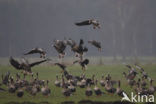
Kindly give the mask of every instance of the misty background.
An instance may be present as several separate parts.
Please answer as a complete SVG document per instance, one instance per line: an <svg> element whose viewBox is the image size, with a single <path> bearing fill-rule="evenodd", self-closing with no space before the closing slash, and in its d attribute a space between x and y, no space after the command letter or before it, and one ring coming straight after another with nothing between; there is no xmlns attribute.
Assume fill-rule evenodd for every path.
<svg viewBox="0 0 156 104"><path fill-rule="evenodd" d="M23 53L24 53L35 47L40 47L46 50L48 54L46 55L49 57L56 56L58 55L56 51L52 46L54 38L61 40L70 38L78 42L80 38L84 39L85 45L89 48L89 52L84 56L104 56L113 57L114 60L117 60L117 57L121 57L123 61L130 57L136 59L139 57L151 57L155 59L156 53L156 4L156 0L0 0L0 57L7 57L12 56L17 57L21 57ZM92 26L77 27L74 23L93 18L99 20L101 25L101 29L93 29ZM96 48L88 44L87 41L93 39L98 41L102 43L102 52L98 52ZM69 47L66 49L67 55L65 56L74 56ZM37 54L36 57L40 57ZM34 56L33 54L29 57Z"/></svg>

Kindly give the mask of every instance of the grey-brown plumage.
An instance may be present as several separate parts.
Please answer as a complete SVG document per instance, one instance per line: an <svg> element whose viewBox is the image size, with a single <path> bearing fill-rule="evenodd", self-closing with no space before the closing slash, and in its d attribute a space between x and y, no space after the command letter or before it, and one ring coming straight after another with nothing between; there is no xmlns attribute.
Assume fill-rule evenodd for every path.
<svg viewBox="0 0 156 104"><path fill-rule="evenodd" d="M97 47L100 52L101 50L101 43L94 40L91 40L87 42L89 43L96 47L96 49Z"/></svg>
<svg viewBox="0 0 156 104"><path fill-rule="evenodd" d="M40 58L45 58L46 56L46 52L41 48L35 48L24 54L25 55L34 54L39 53L40 54Z"/></svg>
<svg viewBox="0 0 156 104"><path fill-rule="evenodd" d="M89 19L81 22L76 22L75 25L80 26L94 25L93 26L94 29L99 28L100 28L100 25L98 20L93 19Z"/></svg>
<svg viewBox="0 0 156 104"><path fill-rule="evenodd" d="M63 64L57 63L53 64L58 66L63 70L67 69L65 68L67 67Z"/></svg>
<svg viewBox="0 0 156 104"><path fill-rule="evenodd" d="M91 88L90 89L90 85L89 84L85 92L86 97L87 96L92 96L93 92Z"/></svg>
<svg viewBox="0 0 156 104"><path fill-rule="evenodd" d="M73 40L69 39L68 41L67 39L67 44L71 46L71 50L76 54L76 57L79 57L82 61L82 55L89 50L88 49L88 48L84 46L83 47L84 43L83 39L80 39L80 40L79 44L75 44L77 43Z"/></svg>
<svg viewBox="0 0 156 104"><path fill-rule="evenodd" d="M63 40L54 40L54 45L53 46L59 54L59 58L64 58L65 54L65 52L64 52L66 48L67 44L66 40L62 41Z"/></svg>
<svg viewBox="0 0 156 104"><path fill-rule="evenodd" d="M35 62L30 64L26 59L23 59L23 63L22 61L21 63L16 60L12 57L10 57L10 63L12 66L18 70L22 70L28 72L28 73L32 73L31 68L32 67L36 65L38 65L46 61L47 61L47 59L40 61Z"/></svg>
<svg viewBox="0 0 156 104"><path fill-rule="evenodd" d="M150 80L150 78L143 68L136 64L135 63L135 67L140 70L140 71L142 75L142 78L143 76L146 80L147 79L149 78Z"/></svg>
<svg viewBox="0 0 156 104"><path fill-rule="evenodd" d="M85 70L87 65L89 64L89 60L87 59L84 60L80 61L82 60L77 60L73 62L73 64L78 63L81 65L83 71L84 70Z"/></svg>

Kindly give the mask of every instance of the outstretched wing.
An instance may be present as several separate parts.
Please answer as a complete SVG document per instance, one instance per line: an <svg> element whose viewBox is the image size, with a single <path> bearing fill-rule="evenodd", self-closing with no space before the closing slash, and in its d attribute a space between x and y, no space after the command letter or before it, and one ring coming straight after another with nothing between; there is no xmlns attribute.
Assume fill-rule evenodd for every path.
<svg viewBox="0 0 156 104"><path fill-rule="evenodd" d="M87 52L88 50L88 48L86 47L84 47L83 52Z"/></svg>
<svg viewBox="0 0 156 104"><path fill-rule="evenodd" d="M78 60L77 60L72 63L74 64L79 62L79 60Z"/></svg>
<svg viewBox="0 0 156 104"><path fill-rule="evenodd" d="M85 59L82 63L86 65L89 64L89 60L87 59Z"/></svg>
<svg viewBox="0 0 156 104"><path fill-rule="evenodd" d="M84 43L83 39L80 39L79 46L84 44Z"/></svg>
<svg viewBox="0 0 156 104"><path fill-rule="evenodd" d="M91 24L90 20L88 20L84 21L75 23L75 25L80 26L90 25Z"/></svg>
<svg viewBox="0 0 156 104"><path fill-rule="evenodd" d="M137 68L142 72L144 72L144 69L136 64L135 63L136 68Z"/></svg>
<svg viewBox="0 0 156 104"><path fill-rule="evenodd" d="M26 53L23 55L33 54L38 52L37 49L38 48L35 48Z"/></svg>
<svg viewBox="0 0 156 104"><path fill-rule="evenodd" d="M66 66L62 64L58 63L55 63L55 65L58 65L61 69L65 70Z"/></svg>
<svg viewBox="0 0 156 104"><path fill-rule="evenodd" d="M38 65L48 60L46 59L41 61L35 62L30 64L30 67L34 67L32 66Z"/></svg>
<svg viewBox="0 0 156 104"><path fill-rule="evenodd" d="M14 57L10 57L10 61L9 59L11 65L17 69L19 70L22 69L20 63L16 60L12 58Z"/></svg>

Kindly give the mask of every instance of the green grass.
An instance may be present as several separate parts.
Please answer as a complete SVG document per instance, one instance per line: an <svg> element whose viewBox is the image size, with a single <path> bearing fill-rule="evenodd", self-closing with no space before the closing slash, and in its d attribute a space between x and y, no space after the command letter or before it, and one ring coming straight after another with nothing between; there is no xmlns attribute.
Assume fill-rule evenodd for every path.
<svg viewBox="0 0 156 104"><path fill-rule="evenodd" d="M56 75L59 75L60 78L61 74L60 71L62 70L56 66L37 66L32 69L34 73L35 72L39 72L39 78L42 79L46 80L46 79L50 80L49 86L51 89L51 95L47 98L41 95L43 94L39 93L34 97L25 92L24 96L21 98L16 97L16 94L11 94L7 92L0 92L0 104L13 104L13 102L16 104L17 102L21 104L21 103L25 102L29 102L33 104L40 103L45 104L42 102L47 102L50 104L59 104L66 101L72 101L76 103L80 102L78 101L87 100L95 101L108 102L119 101L122 99L116 95L110 95L105 92L103 88L99 85L98 85L105 93L103 96L97 97L94 95L91 97L86 97L84 93L85 92L85 88L83 89L77 88L76 91L73 96L67 98L63 96L61 92L63 90L60 88L58 88L54 86L54 82L56 78ZM105 65L101 66L88 66L88 68L85 73L87 77L91 77L94 73L95 74L97 79L100 79L102 74L107 75L108 73L111 74L113 80L121 80L121 88L122 88L127 92L125 93L130 94L131 91L133 91L127 84L122 74L123 71L128 72L128 70L125 66L121 65ZM156 79L156 65L145 65L143 66L151 78ZM16 70L10 66L0 66L0 74L10 71L13 76L19 71ZM69 66L68 69L69 72L74 75L79 75L83 73L83 72L79 66ZM7 88L3 85L2 87L6 89ZM156 81L155 80L154 85L156 85Z"/></svg>

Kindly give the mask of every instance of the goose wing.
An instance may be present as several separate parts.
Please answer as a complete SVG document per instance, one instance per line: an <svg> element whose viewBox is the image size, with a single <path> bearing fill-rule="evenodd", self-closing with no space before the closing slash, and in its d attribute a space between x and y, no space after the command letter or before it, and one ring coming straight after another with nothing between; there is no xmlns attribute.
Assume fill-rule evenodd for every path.
<svg viewBox="0 0 156 104"><path fill-rule="evenodd" d="M12 57L10 57L10 61L9 59L11 65L14 67L19 70L22 69L21 64L16 60Z"/></svg>
<svg viewBox="0 0 156 104"><path fill-rule="evenodd" d="M32 67L36 65L38 65L42 63L47 61L47 59L44 60L35 62L30 64L30 67Z"/></svg>
<svg viewBox="0 0 156 104"><path fill-rule="evenodd" d="M75 25L80 26L90 25L91 23L91 21L89 20L84 21L75 23Z"/></svg>
<svg viewBox="0 0 156 104"><path fill-rule="evenodd" d="M23 55L26 55L31 54L38 53L39 50L36 48L33 49L28 52Z"/></svg>

